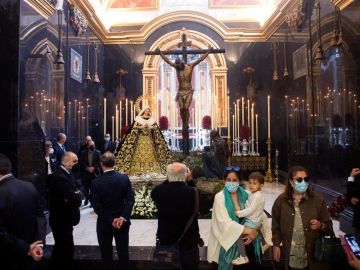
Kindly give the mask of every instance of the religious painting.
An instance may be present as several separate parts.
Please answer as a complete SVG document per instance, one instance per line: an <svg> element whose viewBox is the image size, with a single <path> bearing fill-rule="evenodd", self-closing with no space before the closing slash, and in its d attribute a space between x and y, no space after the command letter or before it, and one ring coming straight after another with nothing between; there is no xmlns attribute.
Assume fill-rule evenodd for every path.
<svg viewBox="0 0 360 270"><path fill-rule="evenodd" d="M71 49L70 66L70 77L80 83L82 83L82 56L78 53L75 50Z"/></svg>
<svg viewBox="0 0 360 270"><path fill-rule="evenodd" d="M295 51L293 53L293 67L294 79L297 79L305 75L307 75L308 72L307 67L307 46L306 44L304 45Z"/></svg>
<svg viewBox="0 0 360 270"><path fill-rule="evenodd" d="M212 8L230 8L246 6L261 5L261 1L259 0L209 0L209 7Z"/></svg>
<svg viewBox="0 0 360 270"><path fill-rule="evenodd" d="M109 6L109 8L113 8L132 9L157 9L158 7L158 1L160 0L112 0Z"/></svg>

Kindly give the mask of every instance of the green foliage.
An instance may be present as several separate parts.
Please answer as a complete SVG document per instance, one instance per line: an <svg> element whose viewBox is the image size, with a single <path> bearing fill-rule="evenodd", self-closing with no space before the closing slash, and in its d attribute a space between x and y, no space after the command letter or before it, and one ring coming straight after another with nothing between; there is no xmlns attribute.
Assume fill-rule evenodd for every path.
<svg viewBox="0 0 360 270"><path fill-rule="evenodd" d="M220 180L218 184L214 187L213 191L214 193L215 194L221 191L221 189L222 191L225 185L225 182L222 180Z"/></svg>

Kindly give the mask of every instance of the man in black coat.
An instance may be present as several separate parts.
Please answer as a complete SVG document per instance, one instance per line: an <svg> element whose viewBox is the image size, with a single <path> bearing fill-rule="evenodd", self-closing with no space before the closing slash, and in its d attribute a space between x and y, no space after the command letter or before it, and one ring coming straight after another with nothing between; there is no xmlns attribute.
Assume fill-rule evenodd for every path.
<svg viewBox="0 0 360 270"><path fill-rule="evenodd" d="M45 237L45 227L41 228L38 224L45 224L45 222L42 210L39 206L39 195L35 188L31 183L16 179L11 173L12 167L10 160L4 155L0 153L0 263L1 269L12 270L18 269L21 270L30 268L32 261L39 261L42 257L42 248L38 246Z"/></svg>
<svg viewBox="0 0 360 270"><path fill-rule="evenodd" d="M85 200L84 205L87 205L90 198L90 188L92 180L99 176L101 171L100 168L100 159L101 155L99 150L95 149L95 145L94 141L90 140L88 144L88 148L87 149L82 151L79 158L80 172L80 176L81 180L84 190Z"/></svg>
<svg viewBox="0 0 360 270"><path fill-rule="evenodd" d="M161 245L168 245L176 243L184 231L186 224L194 213L195 209L195 192L194 188L186 185L185 183L188 170L184 164L178 163L174 163L167 166L167 181L155 187L151 192L151 196L157 207L158 211L158 220L157 239ZM190 227L182 239L179 244L180 250L180 257L182 269L190 270L194 270L198 269L199 259L199 250L198 246L200 238L197 215L193 221Z"/></svg>
<svg viewBox="0 0 360 270"><path fill-rule="evenodd" d="M102 154L108 151L112 153L114 153L116 149L116 143L111 141L111 138L109 133L108 133L106 134L105 134L103 143L102 144L100 147L101 154Z"/></svg>
<svg viewBox="0 0 360 270"><path fill-rule="evenodd" d="M81 144L79 150L78 155L79 157L82 151L87 149L88 148L88 144L91 140L92 142L92 137L89 135L88 134L85 138L85 141Z"/></svg>
<svg viewBox="0 0 360 270"><path fill-rule="evenodd" d="M66 135L63 133L59 133L57 136L57 142L53 145L54 153L55 156L57 160L58 165L62 164L61 163L61 159L62 155L66 152L65 144L66 140Z"/></svg>
<svg viewBox="0 0 360 270"><path fill-rule="evenodd" d="M49 203L50 215L49 219L55 242L52 252L51 261L53 269L70 270L74 269L73 262L74 247L73 236L73 227L79 223L80 219L81 194L77 187L74 179L72 176L71 169L78 161L76 154L67 151L62 157L60 166L52 177L49 187Z"/></svg>
<svg viewBox="0 0 360 270"><path fill-rule="evenodd" d="M352 223L355 232L354 232L358 240L360 241L360 201L359 203L360 197L360 168L353 168L348 178L347 187L347 196L350 200L351 204L353 208L353 225Z"/></svg>
<svg viewBox="0 0 360 270"><path fill-rule="evenodd" d="M112 242L114 237L121 269L128 269L129 265L129 234L130 218L134 202L134 194L128 176L114 171L115 157L113 153L109 152L105 152L101 158L101 166L104 173L103 176L97 178L92 182L91 189L91 202L95 211L98 215L97 224L97 235L101 253L104 269L108 270L112 269Z"/></svg>

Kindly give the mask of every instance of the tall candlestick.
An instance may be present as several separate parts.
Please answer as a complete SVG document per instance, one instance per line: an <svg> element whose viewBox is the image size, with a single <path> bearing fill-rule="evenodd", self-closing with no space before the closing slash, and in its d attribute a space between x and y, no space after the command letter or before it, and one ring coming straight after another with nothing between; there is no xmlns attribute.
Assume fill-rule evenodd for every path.
<svg viewBox="0 0 360 270"><path fill-rule="evenodd" d="M128 100L126 97L125 112L125 125L128 126Z"/></svg>
<svg viewBox="0 0 360 270"><path fill-rule="evenodd" d="M131 113L130 118L131 119L130 124L134 123L133 122L133 102L131 99L130 104L130 109Z"/></svg>
<svg viewBox="0 0 360 270"><path fill-rule="evenodd" d="M267 98L267 112L268 116L267 114L268 120L268 139L272 138L271 137L270 122L270 95L268 95Z"/></svg>
<svg viewBox="0 0 360 270"><path fill-rule="evenodd" d="M116 131L115 135L116 133L116 139L120 138L119 137L119 114L118 105L116 105L115 108L115 116L116 120L115 121Z"/></svg>
<svg viewBox="0 0 360 270"><path fill-rule="evenodd" d="M242 102L241 104L242 110L242 123L240 124L244 125L245 123L244 118L245 120L244 115L245 117L244 108L245 108L244 97L241 98Z"/></svg>
<svg viewBox="0 0 360 270"><path fill-rule="evenodd" d="M236 119L237 117L236 127L237 125L237 134L239 138L240 132L240 100L238 99L236 100L237 110L235 112L237 116Z"/></svg>
<svg viewBox="0 0 360 270"><path fill-rule="evenodd" d="M227 117L227 121L228 135L228 139L230 139L230 103L229 94L227 97L227 108L228 112Z"/></svg>
<svg viewBox="0 0 360 270"><path fill-rule="evenodd" d="M114 124L115 120L113 115L112 117L112 139L114 142L114 130L115 132Z"/></svg>
<svg viewBox="0 0 360 270"><path fill-rule="evenodd" d="M247 107L248 121L248 126L250 129L250 101L251 100L247 99Z"/></svg>
<svg viewBox="0 0 360 270"><path fill-rule="evenodd" d="M233 141L235 138L235 117L233 113L232 118L233 118L232 121L233 130L232 131Z"/></svg>
<svg viewBox="0 0 360 270"><path fill-rule="evenodd" d="M255 118L256 132L256 141L258 141L258 115L257 113L255 117L257 118Z"/></svg>
<svg viewBox="0 0 360 270"><path fill-rule="evenodd" d="M254 103L252 103L251 114L251 137L252 141L254 138L254 134L255 136L254 131Z"/></svg>
<svg viewBox="0 0 360 270"><path fill-rule="evenodd" d="M237 112L236 114L237 110L237 105L238 104L234 103L234 112L235 118L234 116L235 120L235 126L234 124L235 133L235 138L237 138L239 134L238 132L237 123L238 121L237 116Z"/></svg>
<svg viewBox="0 0 360 270"><path fill-rule="evenodd" d="M104 130L103 134L106 134L106 101L107 101L105 97L104 99L104 122L103 127L104 125Z"/></svg>
<svg viewBox="0 0 360 270"><path fill-rule="evenodd" d="M119 128L119 131L118 131L120 135L121 138L122 133L121 135L122 121L122 102L120 99L119 104L119 112L118 110L119 115L117 123L118 121L119 123L119 127L115 128L118 130Z"/></svg>

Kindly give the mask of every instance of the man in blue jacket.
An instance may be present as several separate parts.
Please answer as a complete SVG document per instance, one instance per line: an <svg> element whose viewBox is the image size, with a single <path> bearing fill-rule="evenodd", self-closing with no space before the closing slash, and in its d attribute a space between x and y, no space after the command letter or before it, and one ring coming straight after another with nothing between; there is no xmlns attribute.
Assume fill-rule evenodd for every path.
<svg viewBox="0 0 360 270"><path fill-rule="evenodd" d="M134 195L128 175L120 174L114 170L115 160L114 154L110 152L105 152L101 157L101 167L103 171L103 175L92 181L91 188L91 202L95 212L98 216L97 223L97 235L104 267L103 269L112 269L112 249L113 251L112 242L114 237L121 269L129 269L129 230L131 213L135 202Z"/></svg>

